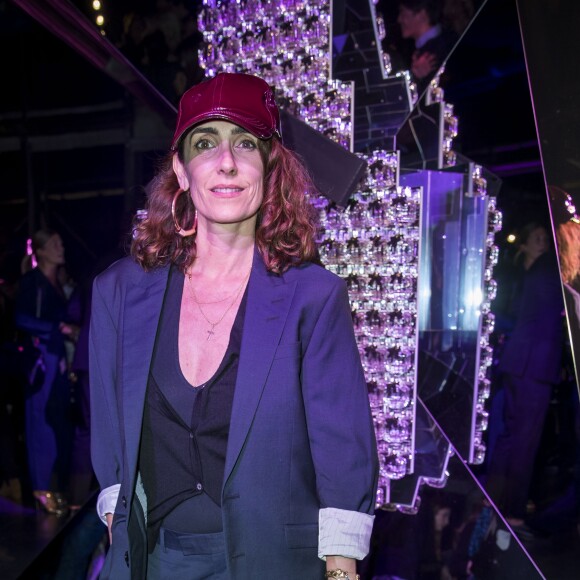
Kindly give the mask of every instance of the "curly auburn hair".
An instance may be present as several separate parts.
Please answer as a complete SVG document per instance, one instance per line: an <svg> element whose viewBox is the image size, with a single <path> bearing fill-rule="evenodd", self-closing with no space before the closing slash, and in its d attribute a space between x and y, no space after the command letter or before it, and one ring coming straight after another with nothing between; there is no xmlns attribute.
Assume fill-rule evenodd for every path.
<svg viewBox="0 0 580 580"><path fill-rule="evenodd" d="M256 244L268 271L279 274L294 266L310 261L317 261L317 251L315 237L317 225L316 212L308 199L308 194L314 193L315 188L302 162L275 137L269 140L257 140L264 167L264 197L258 213L256 233ZM153 181L147 204L147 217L136 225L131 246L131 254L140 266L147 271L172 263L184 272L192 265L196 255L195 235L183 237L176 233L171 210L172 200L179 187L172 165L173 154L168 154L162 161ZM179 195L176 205L176 216L181 226L187 229L194 219L195 211L190 194ZM177 154L183 162L183 151L181 146Z"/></svg>
<svg viewBox="0 0 580 580"><path fill-rule="evenodd" d="M559 225L556 229L556 235L562 280L568 284L573 283L580 275L580 225L572 221L567 222Z"/></svg>

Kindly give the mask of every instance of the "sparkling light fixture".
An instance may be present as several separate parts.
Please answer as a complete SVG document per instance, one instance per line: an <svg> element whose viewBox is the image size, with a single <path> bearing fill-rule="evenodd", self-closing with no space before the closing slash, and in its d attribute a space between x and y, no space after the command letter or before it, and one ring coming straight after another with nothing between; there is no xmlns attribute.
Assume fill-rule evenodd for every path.
<svg viewBox="0 0 580 580"><path fill-rule="evenodd" d="M105 23L104 15L100 13L103 6L101 0L92 0L92 9L97 13L95 17L95 22L99 28L102 36L106 36L106 32L103 27Z"/></svg>
<svg viewBox="0 0 580 580"><path fill-rule="evenodd" d="M474 392L475 410L474 434L472 444L472 451L473 463L482 464L485 458L485 445L483 441L483 435L488 425L488 413L486 409L486 402L490 395L490 370L493 360L493 350L490 344L490 337L495 327L495 317L491 310L491 303L497 296L497 284L493 277L493 271L498 262L499 254L499 249L495 243L496 236L502 229L502 213L497 209L495 197L489 196L487 205L488 217L488 224L486 240L486 250L483 281L483 293L481 305L481 319L479 347L479 364L476 385ZM475 164L472 174L473 189L481 196L487 195L487 182L482 176L482 167Z"/></svg>
<svg viewBox="0 0 580 580"><path fill-rule="evenodd" d="M380 463L378 506L389 500L389 483L413 473L416 411L417 321L421 187L398 187L399 158L396 153L376 149L371 155L361 155L368 163L368 173L344 209L323 198L311 199L321 216L319 244L321 257L329 269L345 279L349 289L354 327L366 377L377 438ZM198 57L209 78L222 71L257 74L275 87L278 105L346 148L352 150L353 136L353 84L331 79L330 29L330 1L286 0L280 3L270 0L204 0L198 23L205 42ZM495 207L495 199L488 198L489 221L484 278L481 291L468 298L468 305L481 320L481 338L478 353L472 458L479 463L484 453L482 434L487 422L485 401L489 394L488 369L492 359L489 338L494 322L489 306L497 288L491 273L498 256L493 237L501 227L501 215ZM427 103L441 103L439 167L451 167L457 162L452 143L459 129L452 105L444 102L444 94L439 84L440 72L430 84L426 97ZM486 196L486 183L480 167L475 166L468 176L471 195ZM396 74L404 78L412 103L418 100L417 89L407 70ZM380 40L387 33L382 18L373 11L375 33ZM380 59L383 77L392 74L386 52ZM423 478L429 485L442 484L440 478Z"/></svg>
<svg viewBox="0 0 580 580"><path fill-rule="evenodd" d="M413 471L414 445L414 427L416 403L417 301L417 285L420 200L421 188L398 188L393 181L397 171L397 156L376 150L368 158L369 172L359 191L353 196L344 210L323 199L314 200L320 212L322 229L319 244L321 257L327 268L344 278L348 286L356 337L367 382L370 403L374 421L380 462L379 488L376 503L381 506L388 498L389 481L403 477Z"/></svg>

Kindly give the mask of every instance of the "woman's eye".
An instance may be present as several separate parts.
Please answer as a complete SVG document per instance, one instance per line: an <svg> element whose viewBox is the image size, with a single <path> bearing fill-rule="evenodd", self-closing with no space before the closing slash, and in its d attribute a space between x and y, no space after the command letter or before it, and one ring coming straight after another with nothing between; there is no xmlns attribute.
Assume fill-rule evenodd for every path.
<svg viewBox="0 0 580 580"><path fill-rule="evenodd" d="M210 140L203 138L202 138L195 143L195 149L200 150L204 150L209 149L213 147L213 145Z"/></svg>
<svg viewBox="0 0 580 580"><path fill-rule="evenodd" d="M257 145L254 141L248 138L249 139L244 139L239 142L238 146L243 149L249 149L251 150L256 149Z"/></svg>

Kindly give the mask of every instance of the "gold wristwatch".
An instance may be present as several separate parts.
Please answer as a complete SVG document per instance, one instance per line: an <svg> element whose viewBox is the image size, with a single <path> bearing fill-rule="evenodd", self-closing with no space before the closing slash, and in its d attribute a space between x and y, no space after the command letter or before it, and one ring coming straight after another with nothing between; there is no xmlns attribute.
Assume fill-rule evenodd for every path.
<svg viewBox="0 0 580 580"><path fill-rule="evenodd" d="M350 579L349 573L341 569L330 570L325 572L325 579L330 579L353 580L360 580L360 575L355 574L354 578Z"/></svg>

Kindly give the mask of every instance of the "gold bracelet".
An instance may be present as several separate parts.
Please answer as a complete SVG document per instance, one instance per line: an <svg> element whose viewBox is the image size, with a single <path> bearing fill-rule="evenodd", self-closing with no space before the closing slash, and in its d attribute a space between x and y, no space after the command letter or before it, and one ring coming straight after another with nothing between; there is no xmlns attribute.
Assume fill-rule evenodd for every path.
<svg viewBox="0 0 580 580"><path fill-rule="evenodd" d="M349 574L345 571L341 569L330 570L325 572L325 579L334 579L351 580ZM360 574L355 574L354 580L360 580Z"/></svg>

